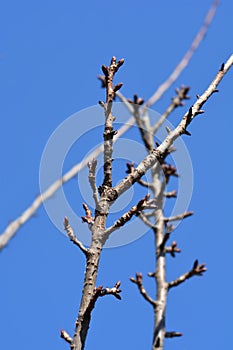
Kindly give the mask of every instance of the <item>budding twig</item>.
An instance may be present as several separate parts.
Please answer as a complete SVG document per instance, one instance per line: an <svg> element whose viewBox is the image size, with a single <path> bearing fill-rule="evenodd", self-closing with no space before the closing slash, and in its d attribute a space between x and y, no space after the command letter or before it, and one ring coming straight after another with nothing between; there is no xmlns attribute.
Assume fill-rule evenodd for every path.
<svg viewBox="0 0 233 350"><path fill-rule="evenodd" d="M69 221L67 217L65 217L64 220L64 228L66 231L68 235L68 236L73 243L78 246L81 251L87 256L88 252L88 250L77 238L74 233L72 228L69 223Z"/></svg>
<svg viewBox="0 0 233 350"><path fill-rule="evenodd" d="M151 194L148 194L138 202L137 205L133 206L129 211L124 214L117 220L115 222L113 225L105 230L104 235L106 238L107 239L111 233L123 226L135 215L135 216L139 216L144 209L153 208L156 206L152 203L154 203L154 199L150 200L149 201L150 195Z"/></svg>
<svg viewBox="0 0 233 350"><path fill-rule="evenodd" d="M138 287L140 293L146 301L148 301L154 308L156 305L156 301L152 298L149 295L146 291L145 289L142 281L143 277L141 273L136 273L136 278L132 277L130 279L131 282L135 283Z"/></svg>
<svg viewBox="0 0 233 350"><path fill-rule="evenodd" d="M203 263L201 264L198 263L198 260L195 260L193 266L191 270L185 273L176 279L168 283L168 289L170 289L179 285L183 283L188 279L194 276L202 276L205 271L206 273L207 269Z"/></svg>
<svg viewBox="0 0 233 350"><path fill-rule="evenodd" d="M172 246L165 247L165 251L166 253L170 253L172 257L175 257L175 253L180 253L181 251L181 249L177 247L177 244L174 240L171 245Z"/></svg>
<svg viewBox="0 0 233 350"><path fill-rule="evenodd" d="M185 100L191 98L187 95L190 89L190 87L181 86L181 88L180 89L176 88L175 90L177 95L174 97L173 97L171 102L169 106L166 110L160 117L160 118L152 128L152 132L154 135L161 126L169 115L173 112L173 110L179 106L184 106L184 104L183 100Z"/></svg>

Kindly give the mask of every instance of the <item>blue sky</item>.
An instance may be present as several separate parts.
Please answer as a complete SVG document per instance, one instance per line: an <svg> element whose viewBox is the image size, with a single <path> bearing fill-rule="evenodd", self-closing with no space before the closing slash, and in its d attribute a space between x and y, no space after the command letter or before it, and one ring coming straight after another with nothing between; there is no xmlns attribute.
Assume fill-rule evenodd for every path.
<svg viewBox="0 0 233 350"><path fill-rule="evenodd" d="M105 95L96 78L103 63L108 64L112 54L126 59L116 79L124 82L123 93L130 98L136 92L146 100L171 72L187 49L202 22L211 2L181 1L108 2L45 1L35 2L22 0L2 3L0 14L0 54L1 76L0 82L1 138L0 227L2 232L9 221L17 217L31 202L39 192L39 168L42 152L49 137L60 123L75 112L96 104ZM183 252L175 259L168 257L168 279L172 279L189 269L196 258L206 263L209 270L203 278L196 278L171 291L168 302L167 328L185 333L182 338L166 342L166 349L185 350L232 347L231 329L232 301L232 234L229 228L232 209L232 161L230 152L232 148L232 70L221 83L219 94L215 94L205 106L206 113L195 120L190 127L192 138L184 138L191 156L194 173L194 191L189 209L195 211L195 215L182 223L173 235ZM59 337L60 329L64 328L72 334L81 294L85 258L51 222L42 207L35 217L23 227L5 250L0 253L1 279L1 332L0 347L7 349L64 349L68 346ZM144 274L146 288L154 295L154 282L146 277L147 272L154 269L153 238L150 232L133 243L122 247L104 250L97 283L111 286L118 280L122 281L122 302L110 297L99 300L94 311L86 349L100 348L123 349L147 349L151 347L153 318L152 311L128 279L138 270ZM187 68L172 87L153 108L162 113L169 103L175 87L184 84L191 86L191 103L208 85L220 66L232 52L232 36L233 3L229 0L221 2L207 35ZM93 141L99 142L99 133L91 141L84 139L67 158L66 169L79 161L84 148L87 153ZM82 199L74 181L66 186L65 190L78 214L83 215L81 205ZM185 110L178 109L169 119L175 126ZM119 170L115 169L116 182L121 174Z"/></svg>

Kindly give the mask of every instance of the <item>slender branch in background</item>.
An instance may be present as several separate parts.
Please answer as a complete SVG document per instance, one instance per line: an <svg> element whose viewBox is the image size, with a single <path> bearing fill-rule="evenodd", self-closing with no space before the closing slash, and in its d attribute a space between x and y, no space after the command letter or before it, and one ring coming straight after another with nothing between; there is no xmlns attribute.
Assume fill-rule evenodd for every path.
<svg viewBox="0 0 233 350"><path fill-rule="evenodd" d="M176 279L168 283L168 288L169 290L174 287L176 287L183 283L188 279L194 276L202 276L205 271L206 273L207 269L203 263L201 264L198 263L198 260L195 260L193 266L191 270L186 273L182 275Z"/></svg>
<svg viewBox="0 0 233 350"><path fill-rule="evenodd" d="M179 88L175 89L177 96L173 97L171 102L169 106L166 110L160 117L158 121L154 125L152 128L152 134L155 134L164 122L166 119L174 110L175 109L180 106L184 106L184 104L183 100L186 100L190 98L191 97L187 95L190 89L190 87L181 86L180 90Z"/></svg>
<svg viewBox="0 0 233 350"><path fill-rule="evenodd" d="M173 191L165 192L164 191L164 196L168 198L176 198L177 196L177 190L171 190Z"/></svg>
<svg viewBox="0 0 233 350"><path fill-rule="evenodd" d="M29 206L21 215L9 224L0 236L0 252L15 235L20 228L30 219L34 216L39 207L47 200L52 197L61 186L73 178L90 162L95 158L97 158L103 151L103 145L100 145L84 159L73 167L63 176L50 185L44 192L37 196L33 202ZM152 105L156 102L176 80L183 70L188 64L191 58L203 39L209 26L212 21L218 5L219 1L215 0L211 6L203 24L192 44L190 48L180 62L175 68L170 77L157 89L152 97L148 101L146 105L148 107L150 106L149 101L153 98ZM117 135L115 135L113 143L132 127L135 120L133 115L126 122L118 131ZM129 102L118 90L116 95L126 106L131 114L133 114L133 109Z"/></svg>
<svg viewBox="0 0 233 350"><path fill-rule="evenodd" d="M175 216L165 217L164 218L164 222L169 222L174 221L181 220L188 217L193 215L195 213L193 212L185 212L183 213Z"/></svg>
<svg viewBox="0 0 233 350"><path fill-rule="evenodd" d="M140 293L146 301L148 301L154 308L156 305L156 301L152 298L149 295L146 291L142 281L143 277L141 273L136 273L136 278L132 277L130 279L131 282L135 283L138 287Z"/></svg>
<svg viewBox="0 0 233 350"><path fill-rule="evenodd" d="M158 208L153 212L155 221L154 226L150 221L148 226L154 228L156 253L156 268L155 272L149 275L154 277L156 281L156 292L155 319L153 343L152 350L164 350L164 339L167 337L174 337L182 335L176 332L166 332L165 322L166 314L167 293L169 289L182 283L187 279L195 275L200 275L207 270L203 264L198 265L198 261L195 261L192 270L169 283L166 282L166 253L170 253L172 257L181 252L174 240L169 248L165 246L173 229L172 226L166 225L170 221L179 220L194 214L191 212L186 212L176 216L164 218L163 213L164 184L168 183L170 176L177 176L176 168L163 162L168 150L172 145L175 139L184 134L191 135L186 129L196 115L203 113L201 109L203 105L212 94L216 92L216 88L224 75L233 63L233 54L224 66L222 65L218 73L212 82L202 96L198 96L198 100L194 104L185 114L180 123L174 131L167 130L168 135L161 145L157 145L157 149L152 151L136 168L130 167L129 175L119 184L114 188L118 195L124 192L127 187L134 183L144 175L144 168L146 170L147 166L152 169L152 174L154 194L157 200ZM158 161L163 170L165 177L165 182L162 182L159 174ZM157 154L158 159L152 161L152 153L162 149L162 153ZM145 221L148 217L140 215ZM145 143L145 148L149 148Z"/></svg>
<svg viewBox="0 0 233 350"><path fill-rule="evenodd" d="M165 82L161 84L154 94L152 95L146 103L145 106L147 108L151 107L154 103L158 101L167 89L176 81L178 77L187 65L206 34L207 31L214 17L216 11L219 4L219 0L214 0L205 18L204 22L193 41L190 48L188 50L177 66L176 66L174 70Z"/></svg>
<svg viewBox="0 0 233 350"><path fill-rule="evenodd" d="M146 216L142 213L140 213L139 216L140 219L148 226L153 229L156 229L156 225L152 223L152 222L148 220Z"/></svg>
<svg viewBox="0 0 233 350"><path fill-rule="evenodd" d="M154 185L153 183L149 183L146 181L140 178L137 182L144 187L148 188L153 189ZM130 162L132 163L126 163L127 168L126 173L129 174L133 172L134 170L134 162Z"/></svg>
<svg viewBox="0 0 233 350"><path fill-rule="evenodd" d="M172 332L166 332L165 334L165 338L169 338L180 337L183 335L181 332L170 331Z"/></svg>

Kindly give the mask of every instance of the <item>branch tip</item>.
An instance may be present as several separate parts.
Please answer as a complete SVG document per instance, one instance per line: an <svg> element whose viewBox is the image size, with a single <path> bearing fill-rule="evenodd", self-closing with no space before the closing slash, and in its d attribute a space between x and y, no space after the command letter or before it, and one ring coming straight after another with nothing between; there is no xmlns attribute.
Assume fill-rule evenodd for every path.
<svg viewBox="0 0 233 350"><path fill-rule="evenodd" d="M63 328L60 333L60 337L70 344L72 344L73 339L72 338Z"/></svg>
<svg viewBox="0 0 233 350"><path fill-rule="evenodd" d="M172 332L166 332L165 334L165 338L169 338L180 337L184 335L180 332L170 331Z"/></svg>

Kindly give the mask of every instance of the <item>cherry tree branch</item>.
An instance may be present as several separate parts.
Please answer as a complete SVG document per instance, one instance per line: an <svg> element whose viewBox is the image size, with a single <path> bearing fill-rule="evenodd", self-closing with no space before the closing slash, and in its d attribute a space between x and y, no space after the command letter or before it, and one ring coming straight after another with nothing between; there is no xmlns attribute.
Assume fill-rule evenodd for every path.
<svg viewBox="0 0 233 350"><path fill-rule="evenodd" d="M198 263L198 260L195 260L193 266L191 270L178 277L178 278L168 283L168 288L169 290L174 287L178 286L183 283L190 278L194 276L202 276L205 271L206 273L207 269L203 263L201 264Z"/></svg>
<svg viewBox="0 0 233 350"><path fill-rule="evenodd" d="M168 222L181 220L188 217L192 216L194 213L195 212L191 212L187 211L189 212L185 212L181 214L175 216L165 217L164 218L164 222L168 223L166 222Z"/></svg>
<svg viewBox="0 0 233 350"><path fill-rule="evenodd" d="M103 145L100 145L84 159L73 167L59 179L54 182L42 193L36 197L34 201L14 220L10 222L0 236L0 252L15 235L22 226L29 220L34 217L36 212L42 204L42 203L51 198L62 185L74 178L93 158L97 158L103 151ZM158 100L175 81L183 70L188 64L193 54L200 44L203 39L210 24L213 19L219 1L215 0L211 6L203 24L190 48L174 70L168 79L157 89L153 95L153 104ZM114 142L119 138L127 131L131 128L135 120L134 116L131 116L126 122L126 123L119 128L118 132L115 136L113 142ZM121 101L127 106L131 114L133 114L133 110L128 101L118 90L116 94ZM147 107L151 106L147 103ZM193 44L195 49L193 51Z"/></svg>
<svg viewBox="0 0 233 350"><path fill-rule="evenodd" d="M98 190L96 184L96 172L97 160L94 158L92 161L87 163L89 170L89 175L88 177L89 181L93 194L93 198L95 202L95 205L98 205Z"/></svg>
<svg viewBox="0 0 233 350"><path fill-rule="evenodd" d="M180 106L184 106L184 104L183 100L186 100L190 98L188 95L187 95L190 89L190 87L181 86L181 88L176 90L175 89L177 96L173 97L171 102L169 106L166 110L160 117L158 121L152 127L152 134L155 134L167 118L174 110L175 109Z"/></svg>
<svg viewBox="0 0 233 350"><path fill-rule="evenodd" d="M136 278L132 277L131 276L130 281L137 285L140 293L146 301L148 301L154 308L156 305L156 301L152 298L149 295L146 291L142 281L143 277L141 273L136 273Z"/></svg>
<svg viewBox="0 0 233 350"><path fill-rule="evenodd" d="M152 207L154 207L154 200L149 200L150 196L150 194L148 194L138 202L137 205L134 206L128 211L124 214L117 220L115 222L112 226L106 229L104 233L104 237L107 239L111 233L118 229L122 227L129 221L130 221L133 216L140 216L141 212L145 209Z"/></svg>
<svg viewBox="0 0 233 350"><path fill-rule="evenodd" d="M114 55L109 66L102 65L102 70L105 76L106 84L106 103L101 102L100 104L104 107L105 117L104 140L104 178L103 183L100 189L99 188L100 192L107 188L112 188L112 159L113 147L112 149L113 142L113 138L117 133L117 131L113 130L113 122L115 118L112 113L112 105L115 94L121 87L124 84L120 83L113 87L113 79L115 74L118 70L124 63L124 59L122 59L117 62Z"/></svg>
<svg viewBox="0 0 233 350"><path fill-rule="evenodd" d="M189 131L186 129L189 125L197 115L203 113L201 109L204 104L210 97L213 93L217 92L217 87L225 75L233 64L233 55L231 55L225 64L222 64L216 76L202 95L198 96L197 100L189 109L185 114L179 124L174 130L169 132L169 133L165 139L157 148L152 150L140 163L134 170L132 173L127 176L117 185L113 188L112 195L115 199L120 195L126 191L136 182L152 167L156 164L162 162L168 150L172 145L175 140L183 134L190 135Z"/></svg>
<svg viewBox="0 0 233 350"><path fill-rule="evenodd" d="M77 238L74 233L72 228L69 223L69 221L67 217L65 217L64 220L64 227L66 231L68 236L73 243L79 247L79 248L85 255L87 258L88 250Z"/></svg>
<svg viewBox="0 0 233 350"><path fill-rule="evenodd" d="M199 30L192 43L190 47L184 56L168 78L163 82L155 92L148 100L145 105L147 108L152 106L155 102L157 102L168 88L175 82L178 77L188 64L193 55L198 47L205 36L208 29L213 19L217 9L219 2L218 0L214 0L204 20L203 24Z"/></svg>

